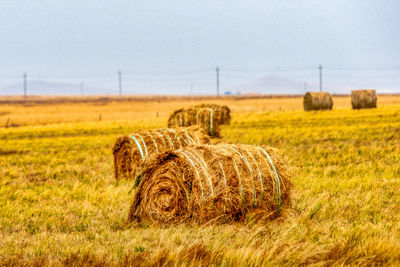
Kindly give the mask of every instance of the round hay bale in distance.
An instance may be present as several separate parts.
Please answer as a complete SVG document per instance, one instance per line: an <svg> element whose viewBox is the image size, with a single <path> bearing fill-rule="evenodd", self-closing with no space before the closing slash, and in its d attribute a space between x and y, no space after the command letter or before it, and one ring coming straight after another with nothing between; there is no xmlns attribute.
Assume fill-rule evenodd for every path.
<svg viewBox="0 0 400 267"><path fill-rule="evenodd" d="M143 222L151 224L202 223L227 223L237 221L243 222L247 220L268 220L275 219L284 212L286 213L290 204L290 193L292 185L290 181L290 170L287 163L275 149L260 146L242 145L191 145L179 150L164 152L146 163L138 176L138 186L129 213L128 222Z"/></svg>
<svg viewBox="0 0 400 267"><path fill-rule="evenodd" d="M333 106L333 102L331 94L326 92L308 92L304 95L303 102L304 109L305 111L316 110L331 110Z"/></svg>
<svg viewBox="0 0 400 267"><path fill-rule="evenodd" d="M224 111L221 109L214 110L210 108L189 108L187 109L181 109L174 111L171 115L168 120L168 127L185 127L195 125L199 126L207 132L209 136L216 137L220 137L220 127L222 119L220 118L224 116Z"/></svg>
<svg viewBox="0 0 400 267"><path fill-rule="evenodd" d="M193 108L210 108L214 110L214 111L219 110L221 110L220 123L221 124L230 124L231 119L230 110L228 106L224 105L220 105L209 103L201 103L203 104L198 104L193 106Z"/></svg>
<svg viewBox="0 0 400 267"><path fill-rule="evenodd" d="M355 109L377 108L377 101L376 90L354 90L352 91L351 100L352 108Z"/></svg>
<svg viewBox="0 0 400 267"><path fill-rule="evenodd" d="M117 138L113 148L115 178L118 180L124 178L133 179L140 166L154 154L165 152L167 150L179 149L191 144L208 144L211 140L202 128L195 126L190 127L186 127L166 128L148 131L140 130L130 134Z"/></svg>

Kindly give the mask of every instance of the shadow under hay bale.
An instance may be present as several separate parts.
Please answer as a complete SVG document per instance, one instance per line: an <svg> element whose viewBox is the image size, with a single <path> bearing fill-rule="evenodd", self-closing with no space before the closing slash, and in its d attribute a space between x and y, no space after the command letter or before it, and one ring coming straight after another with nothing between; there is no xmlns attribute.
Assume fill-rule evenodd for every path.
<svg viewBox="0 0 400 267"><path fill-rule="evenodd" d="M351 100L352 108L355 109L377 108L377 101L376 90L354 90L352 91Z"/></svg>
<svg viewBox="0 0 400 267"><path fill-rule="evenodd" d="M209 136L216 137L220 137L220 127L223 115L224 112L220 109L218 110L214 110L210 108L190 108L188 109L180 109L173 112L170 117L168 121L168 127L185 127L195 125L197 125L203 129L207 132Z"/></svg>
<svg viewBox="0 0 400 267"><path fill-rule="evenodd" d="M117 138L117 139L113 148L114 164L115 177L117 180L125 178L133 179L138 169L151 155L164 152L171 149L179 149L190 144L208 144L210 140L204 130L196 126L188 127L166 128L148 131L143 131L141 130L131 134Z"/></svg>
<svg viewBox="0 0 400 267"><path fill-rule="evenodd" d="M143 222L153 224L197 223L227 223L236 221L243 222L249 220L271 220L288 211L290 204L290 192L292 185L290 181L290 171L287 163L275 149L248 145L192 145L179 150L166 152L155 157L145 165L138 175L138 186L130 210L128 218L128 222Z"/></svg>
<svg viewBox="0 0 400 267"><path fill-rule="evenodd" d="M304 109L305 111L316 110L331 110L333 106L333 102L331 94L326 92L307 92L304 96L303 103Z"/></svg>
<svg viewBox="0 0 400 267"><path fill-rule="evenodd" d="M230 110L228 106L224 105L220 105L207 103L202 103L204 104L198 104L193 106L193 108L210 108L214 110L214 111L219 110L221 111L221 114L219 123L222 124L226 125L230 124L231 119Z"/></svg>

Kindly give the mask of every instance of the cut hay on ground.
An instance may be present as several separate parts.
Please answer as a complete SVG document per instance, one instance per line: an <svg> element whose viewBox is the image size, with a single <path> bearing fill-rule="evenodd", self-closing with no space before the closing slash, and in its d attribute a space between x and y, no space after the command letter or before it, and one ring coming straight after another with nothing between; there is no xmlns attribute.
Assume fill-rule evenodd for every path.
<svg viewBox="0 0 400 267"><path fill-rule="evenodd" d="M331 110L333 106L333 102L331 94L330 94L326 92L307 92L304 96L303 103L304 109L305 111L316 110Z"/></svg>
<svg viewBox="0 0 400 267"><path fill-rule="evenodd" d="M376 108L377 106L377 101L376 90L354 90L353 89L351 98L352 108L355 109Z"/></svg>
<svg viewBox="0 0 400 267"><path fill-rule="evenodd" d="M188 126L197 125L206 131L210 136L215 137L220 137L220 127L222 119L221 119L224 115L224 111L220 109L216 110L209 108L190 108L188 109L180 109L173 112L170 117L168 121L168 127L181 127Z"/></svg>
<svg viewBox="0 0 400 267"><path fill-rule="evenodd" d="M221 110L221 115L219 123L222 124L230 124L231 116L229 107L225 105L221 105L206 103L202 103L204 104L198 104L193 106L193 108L210 108L214 110L214 111L219 110Z"/></svg>
<svg viewBox="0 0 400 267"><path fill-rule="evenodd" d="M166 128L148 131L143 131L141 130L131 134L117 138L113 150L115 176L117 180L125 178L132 179L141 164L147 160L151 155L164 152L171 149L179 149L190 144L208 144L210 140L204 130L196 126L186 127Z"/></svg>
<svg viewBox="0 0 400 267"><path fill-rule="evenodd" d="M153 224L195 223L227 223L237 221L259 220L264 219L268 220L276 218L290 206L290 193L291 185L288 164L278 153L275 149L246 145L200 145L188 146L182 149L161 154L146 163L138 176L138 187L131 206L128 218L128 222L143 222Z"/></svg>

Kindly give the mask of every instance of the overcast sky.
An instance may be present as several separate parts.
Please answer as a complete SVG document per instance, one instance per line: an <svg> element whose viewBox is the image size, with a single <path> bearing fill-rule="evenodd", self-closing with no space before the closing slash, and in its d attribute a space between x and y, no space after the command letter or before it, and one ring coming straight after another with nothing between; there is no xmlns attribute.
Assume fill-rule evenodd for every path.
<svg viewBox="0 0 400 267"><path fill-rule="evenodd" d="M322 63L324 88L333 92L346 92L350 88L377 88L382 92L400 92L400 0L265 0L261 1L195 0L142 0L138 1L132 0L70 0L66 1L48 0L0 0L0 94L20 93L22 89L22 73L27 72L31 93L41 93L74 94L79 93L79 84L83 81L85 93L118 93L117 70L121 69L123 73L123 90L127 93L190 93L213 93L215 89L215 68L218 64L221 69L221 90L270 93L302 93L305 81L310 89L318 89L318 64Z"/></svg>

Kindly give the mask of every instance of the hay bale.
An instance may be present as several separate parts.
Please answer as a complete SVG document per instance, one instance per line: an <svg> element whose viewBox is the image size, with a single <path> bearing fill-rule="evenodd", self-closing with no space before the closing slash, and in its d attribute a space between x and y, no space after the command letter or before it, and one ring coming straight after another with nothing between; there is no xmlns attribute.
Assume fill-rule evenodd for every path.
<svg viewBox="0 0 400 267"><path fill-rule="evenodd" d="M182 109L175 110L170 116L168 120L168 127L188 127L194 125L196 125L196 120L197 110L193 108L187 109L182 108Z"/></svg>
<svg viewBox="0 0 400 267"><path fill-rule="evenodd" d="M130 210L128 218L128 222L143 222L153 224L195 223L226 223L236 221L242 222L250 219L259 220L264 219L268 220L276 218L283 212L287 213L287 209L290 205L290 190L292 186L287 163L275 149L248 145L224 145L200 145L188 146L179 150L166 152L155 157L145 165L136 180L138 186Z"/></svg>
<svg viewBox="0 0 400 267"><path fill-rule="evenodd" d="M169 118L168 123L168 127L185 127L195 125L199 126L207 132L209 136L216 137L220 137L220 127L222 119L221 119L224 115L224 111L221 109L214 110L210 108L189 108L187 109L180 109L173 112Z"/></svg>
<svg viewBox="0 0 400 267"><path fill-rule="evenodd" d="M352 108L355 109L376 108L377 106L377 101L376 90L353 90L352 93L351 98Z"/></svg>
<svg viewBox="0 0 400 267"><path fill-rule="evenodd" d="M198 104L193 106L193 108L210 108L214 110L214 111L219 110L221 110L220 123L221 124L230 124L231 116L229 107L225 105L220 105L208 103L204 103L202 104Z"/></svg>
<svg viewBox="0 0 400 267"><path fill-rule="evenodd" d="M331 94L330 94L326 92L307 92L304 96L303 103L304 109L305 111L316 110L331 110L333 106L333 102Z"/></svg>
<svg viewBox="0 0 400 267"><path fill-rule="evenodd" d="M194 126L190 127L166 128L148 131L144 131L140 130L131 134L117 138L117 139L113 148L114 164L115 176L116 179L129 178L133 179L140 166L152 156L157 153L161 153L167 150L174 149L178 149L186 146L190 144L207 144L210 140L207 134L201 128Z"/></svg>

